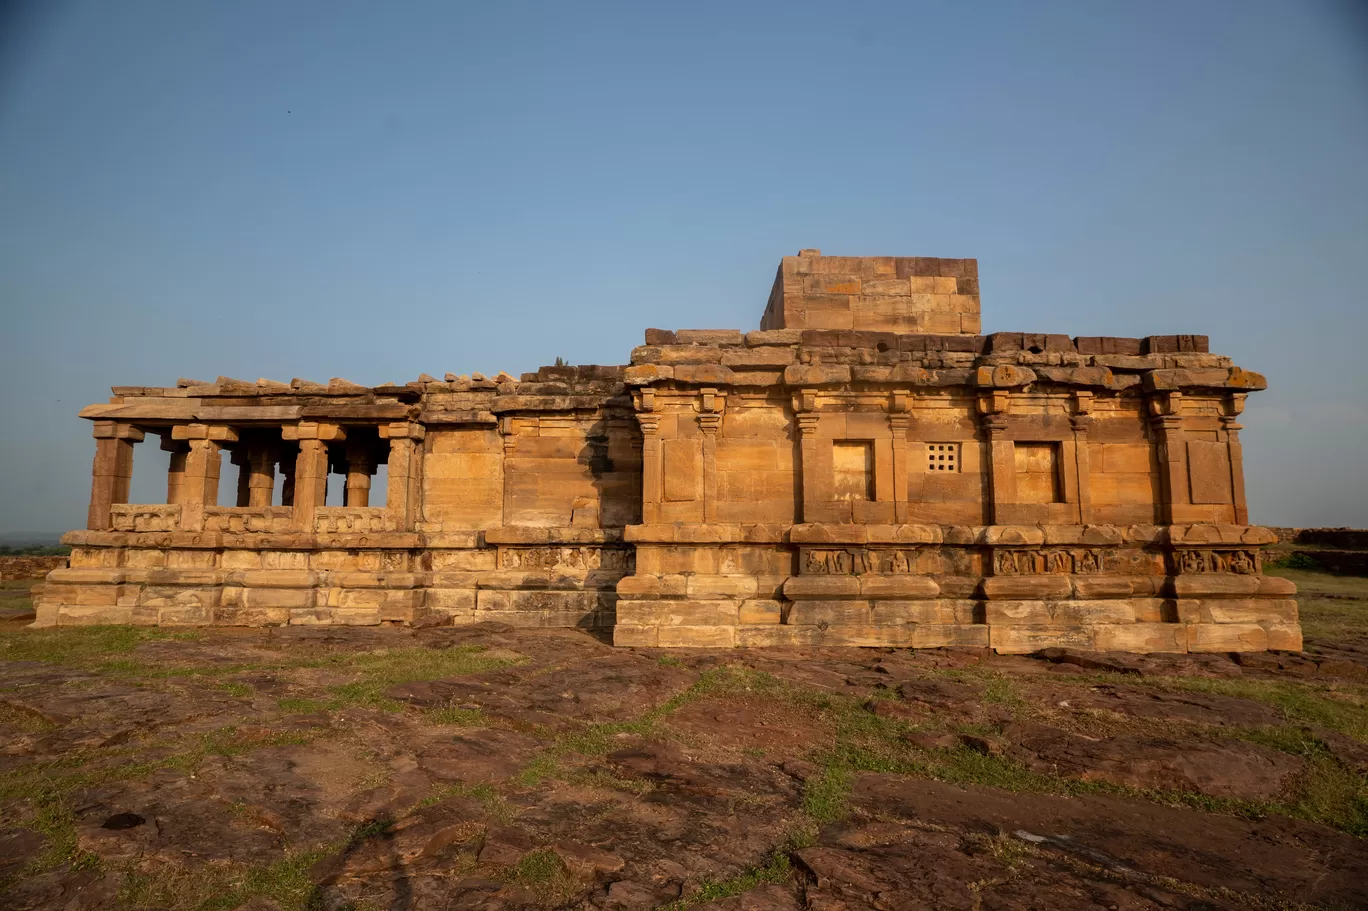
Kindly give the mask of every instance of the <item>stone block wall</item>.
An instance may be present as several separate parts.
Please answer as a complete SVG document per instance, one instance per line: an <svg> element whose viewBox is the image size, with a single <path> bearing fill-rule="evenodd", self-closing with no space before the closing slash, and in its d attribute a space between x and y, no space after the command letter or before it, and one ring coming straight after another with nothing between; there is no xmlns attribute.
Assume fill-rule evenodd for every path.
<svg viewBox="0 0 1368 911"><path fill-rule="evenodd" d="M516 625L610 628L618 645L727 647L776 645L985 646L1012 653L1059 645L1140 651L1300 649L1292 586L1261 574L1261 549L1275 537L1247 524L1238 415L1263 378L1209 352L1205 337L1085 338L1016 332L978 335L977 265L973 260L826 257L805 251L784 261L760 330L649 330L625 367L548 367L524 375L424 377L402 386L185 380L173 388L116 387L111 402L85 409L98 438L89 527L64 539L74 547L70 568L52 573L38 602L40 624L107 622L166 624L462 624L494 619ZM166 504L126 504L131 461L150 434L173 452ZM214 503L225 450L240 473L236 506ZM386 504L369 506L370 475L388 464ZM325 507L328 484L345 484L346 506Z"/></svg>
<svg viewBox="0 0 1368 911"><path fill-rule="evenodd" d="M794 257L783 257L761 324L761 329L829 329L904 333L977 334L981 331L980 298L976 260L915 257L850 257L822 256L820 250L804 250Z"/></svg>
<svg viewBox="0 0 1368 911"><path fill-rule="evenodd" d="M68 557L59 555L47 556L8 556L0 555L0 581L35 580L44 578L50 571L67 565Z"/></svg>

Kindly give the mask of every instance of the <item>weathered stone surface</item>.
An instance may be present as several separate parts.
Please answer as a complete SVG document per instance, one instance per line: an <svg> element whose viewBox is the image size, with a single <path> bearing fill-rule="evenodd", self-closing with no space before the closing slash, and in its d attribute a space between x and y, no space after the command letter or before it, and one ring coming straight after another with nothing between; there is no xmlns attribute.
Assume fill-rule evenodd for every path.
<svg viewBox="0 0 1368 911"><path fill-rule="evenodd" d="M33 602L36 625L461 626L490 621L531 628L612 628L615 643L633 647L986 646L1013 653L1058 646L1147 654L1301 649L1292 584L1263 577L1261 549L1277 537L1248 523L1237 418L1264 378L1209 352L1205 336L1132 339L982 330L977 262L971 259L826 256L810 249L783 259L758 329L648 329L623 366L553 364L519 375L455 374L371 387L345 381L179 381L175 387L117 386L112 401L83 409L96 441L87 529L69 534L71 567L53 570ZM128 504L134 454L151 433L169 454L165 503ZM217 503L222 471L237 472L234 502ZM371 482L381 463L389 476L383 494Z"/></svg>

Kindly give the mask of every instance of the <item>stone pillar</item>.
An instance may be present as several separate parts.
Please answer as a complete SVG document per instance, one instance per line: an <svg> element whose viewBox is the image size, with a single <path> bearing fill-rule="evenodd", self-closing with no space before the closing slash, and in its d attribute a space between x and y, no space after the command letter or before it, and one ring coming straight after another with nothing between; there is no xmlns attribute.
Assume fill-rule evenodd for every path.
<svg viewBox="0 0 1368 911"><path fill-rule="evenodd" d="M270 444L266 443L258 443L249 450L249 488L248 505L254 507L267 507L272 505L276 456Z"/></svg>
<svg viewBox="0 0 1368 911"><path fill-rule="evenodd" d="M281 506L292 507L294 502L294 492L295 486L294 482L297 463L297 453L292 455L282 454L278 461L281 477Z"/></svg>
<svg viewBox="0 0 1368 911"><path fill-rule="evenodd" d="M346 485L344 493L344 505L352 507L367 507L369 503L369 493L371 485L371 478L374 468L369 448L363 441L353 440L347 444L347 466Z"/></svg>
<svg viewBox="0 0 1368 911"><path fill-rule="evenodd" d="M177 505L183 503L184 491L184 480L186 463L189 447L185 441L174 440L169 433L161 437L160 449L170 452L167 481L167 491L166 504Z"/></svg>
<svg viewBox="0 0 1368 911"><path fill-rule="evenodd" d="M660 415L652 413L638 413L636 416L641 428L642 436L642 482L643 486L642 519L643 524L658 524L660 520L660 508L662 496L662 472L660 439L658 434Z"/></svg>
<svg viewBox="0 0 1368 911"><path fill-rule="evenodd" d="M1008 524L1012 507L1016 502L1016 473L1014 444L1007 436L1010 393L998 391L979 397L979 409L982 415L981 421L989 446L990 503L988 520L990 524Z"/></svg>
<svg viewBox="0 0 1368 911"><path fill-rule="evenodd" d="M394 518L398 531L412 530L420 515L420 503L422 476L422 441L425 436L425 428L420 423L396 422L379 427L380 438L389 440L388 479L386 509Z"/></svg>
<svg viewBox="0 0 1368 911"><path fill-rule="evenodd" d="M172 427L172 440L187 441L189 449L186 455L182 495L181 530L198 531L204 528L204 507L217 505L217 501L221 467L221 450L223 442L237 442L238 436L233 428L221 425L191 424Z"/></svg>
<svg viewBox="0 0 1368 911"><path fill-rule="evenodd" d="M293 527L301 531L312 532L315 510L325 505L329 462L328 457L328 442L345 440L346 432L340 425L314 422L302 422L296 425L282 427L282 439L298 441L299 449L294 476L293 495Z"/></svg>
<svg viewBox="0 0 1368 911"><path fill-rule="evenodd" d="M889 425L892 438L892 461L894 517L896 523L905 524L908 520L907 432L909 424L909 417L903 404L901 409L889 414ZM895 395L895 403L900 397L905 404L906 396Z"/></svg>
<svg viewBox="0 0 1368 911"><path fill-rule="evenodd" d="M1246 393L1236 393L1229 396L1228 413L1221 417L1225 437L1228 448L1231 475L1235 525L1246 525L1249 521L1243 470L1242 447L1238 431L1244 428L1238 422L1238 417L1245 407Z"/></svg>
<svg viewBox="0 0 1368 911"><path fill-rule="evenodd" d="M239 448L230 451L230 461L238 470L235 507L246 507L250 505L250 463L247 450L243 448Z"/></svg>
<svg viewBox="0 0 1368 911"><path fill-rule="evenodd" d="M133 460L133 446L144 439L144 433L131 425L108 421L99 421L94 423L93 434L97 442L92 469L92 484L87 527L93 530L105 530L111 527L111 506L128 502Z"/></svg>
<svg viewBox="0 0 1368 911"><path fill-rule="evenodd" d="M811 523L823 518L822 508L825 504L822 494L824 486L817 470L818 452L818 441L817 436L820 417L817 413L804 412L795 415L800 437L801 457L801 478L803 498L803 522Z"/></svg>
<svg viewBox="0 0 1368 911"><path fill-rule="evenodd" d="M1190 504L1190 492L1187 475L1186 452L1181 413L1181 393L1173 392L1155 396L1150 400L1151 426L1158 451L1161 481L1160 521L1168 525L1186 519L1187 508Z"/></svg>

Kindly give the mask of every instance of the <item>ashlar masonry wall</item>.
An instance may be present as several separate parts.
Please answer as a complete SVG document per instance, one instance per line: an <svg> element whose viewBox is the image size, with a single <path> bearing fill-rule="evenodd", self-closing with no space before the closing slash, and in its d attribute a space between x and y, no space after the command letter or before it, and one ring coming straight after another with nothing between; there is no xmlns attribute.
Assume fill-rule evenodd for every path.
<svg viewBox="0 0 1368 911"><path fill-rule="evenodd" d="M51 572L39 600L39 624L462 624L492 619L517 625L609 628L618 645L727 647L784 645L987 646L1013 653L1054 645L1149 651L1300 649L1294 587L1261 573L1261 549L1274 535L1248 524L1238 420L1248 392L1264 388L1263 378L1208 352L1205 337L1095 338L1009 332L980 335L978 271L974 260L832 257L805 250L782 263L759 330L650 330L625 367L549 367L522 376L425 378L400 386L183 380L174 387L115 387L111 401L85 409L97 437L89 528L68 534L72 567ZM166 504L127 504L132 459L150 437L172 452ZM215 503L225 451L240 475L235 506ZM387 464L386 505L369 507L370 476ZM347 506L325 507L330 484L344 485Z"/></svg>

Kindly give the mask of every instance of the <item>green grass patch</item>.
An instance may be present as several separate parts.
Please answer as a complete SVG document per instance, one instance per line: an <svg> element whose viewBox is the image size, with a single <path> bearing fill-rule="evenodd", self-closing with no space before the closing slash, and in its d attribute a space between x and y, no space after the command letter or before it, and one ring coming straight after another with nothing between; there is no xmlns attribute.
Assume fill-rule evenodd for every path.
<svg viewBox="0 0 1368 911"><path fill-rule="evenodd" d="M1004 675L995 674L985 679L985 687L982 698L985 703L1000 705L1010 708L1018 708L1023 707L1027 704L1020 692L1015 680Z"/></svg>
<svg viewBox="0 0 1368 911"><path fill-rule="evenodd" d="M580 887L558 856L548 848L529 852L520 858L517 863L503 871L500 878L507 882L517 885L534 893L542 904L562 907L580 891Z"/></svg>
<svg viewBox="0 0 1368 911"><path fill-rule="evenodd" d="M1368 599L1368 578L1336 575L1324 572L1303 570L1277 565L1270 566L1266 561L1264 567L1267 575L1286 578L1297 584L1299 596L1310 595L1335 594Z"/></svg>
<svg viewBox="0 0 1368 911"><path fill-rule="evenodd" d="M445 705L422 711L419 716L423 723L436 726L446 725L461 726L480 726L489 724L489 719L480 708L469 709L453 705Z"/></svg>
<svg viewBox="0 0 1368 911"><path fill-rule="evenodd" d="M844 818L849 813L849 797L853 783L853 773L842 763L833 763L822 769L819 774L808 779L804 784L802 805L805 813L817 822L829 822Z"/></svg>
<svg viewBox="0 0 1368 911"><path fill-rule="evenodd" d="M1258 701L1278 708L1288 722L1324 726L1368 745L1368 687L1355 684L1327 684L1309 681L1242 678L1170 677L1143 681L1139 684L1164 689L1216 694Z"/></svg>
<svg viewBox="0 0 1368 911"><path fill-rule="evenodd" d="M1368 601L1336 600L1301 596L1299 600L1299 613L1303 634L1314 652L1317 643L1340 643L1363 635L1368 624Z"/></svg>
<svg viewBox="0 0 1368 911"><path fill-rule="evenodd" d="M54 629L24 629L0 631L0 661L32 661L76 667L96 667L113 656L129 654L140 644L151 641L185 638L185 633L173 633L157 628L125 626L90 626ZM130 669L144 673L149 670L145 664L139 665L130 662Z"/></svg>
<svg viewBox="0 0 1368 911"><path fill-rule="evenodd" d="M203 864L185 868L161 868L153 872L131 871L125 875L117 901L124 908L184 908L199 911L229 911L257 898L273 901L287 911L304 911L318 906L316 888L310 872L316 863L341 849L342 845L330 844L309 849L289 851L278 861L262 867L235 866L223 868Z"/></svg>
<svg viewBox="0 0 1368 911"><path fill-rule="evenodd" d="M224 691L236 697L250 697L253 692L252 687L239 683L230 681L217 684L216 688Z"/></svg>
<svg viewBox="0 0 1368 911"><path fill-rule="evenodd" d="M486 783L467 784L458 782L443 786L417 803L412 810L434 805L448 799L459 798L471 799L480 803L491 818L502 824L510 823L516 814L513 809L493 785Z"/></svg>

